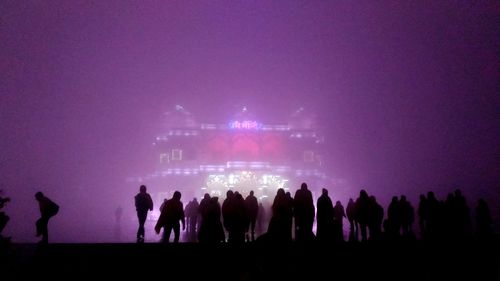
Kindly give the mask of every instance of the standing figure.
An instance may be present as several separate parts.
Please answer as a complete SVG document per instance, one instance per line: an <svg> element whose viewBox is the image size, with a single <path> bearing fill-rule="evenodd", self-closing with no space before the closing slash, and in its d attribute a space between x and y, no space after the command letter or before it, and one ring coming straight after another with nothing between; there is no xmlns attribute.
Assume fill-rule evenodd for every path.
<svg viewBox="0 0 500 281"><path fill-rule="evenodd" d="M412 228L415 217L414 214L414 209L411 203L412 202L407 201L405 194L400 197L400 216L402 231L402 235L406 237L412 237L413 235L413 230Z"/></svg>
<svg viewBox="0 0 500 281"><path fill-rule="evenodd" d="M195 242L196 240L197 226L198 216L198 212L199 204L196 198L192 198L194 199L188 203L185 208L185 214L187 225L187 237L189 242Z"/></svg>
<svg viewBox="0 0 500 281"><path fill-rule="evenodd" d="M1 234L6 225L10 218L4 212L0 212L0 239L3 239L3 237ZM6 203L10 201L10 198L6 197L5 198L0 196L0 211L3 208L5 204ZM1 195L2 191L1 189L0 191L0 195Z"/></svg>
<svg viewBox="0 0 500 281"><path fill-rule="evenodd" d="M333 233L334 241L337 242L343 242L344 240L343 224L343 220L346 216L344 208L340 201L336 201L336 205L333 208Z"/></svg>
<svg viewBox="0 0 500 281"><path fill-rule="evenodd" d="M140 185L140 191L135 197L135 205L139 222L139 227L137 233L137 243L143 243L144 239L145 231L144 226L147 216L148 210L151 211L153 210L153 202L150 195L145 191L147 190L145 185Z"/></svg>
<svg viewBox="0 0 500 281"><path fill-rule="evenodd" d="M246 230L247 231L247 235L246 240L250 242L250 238L248 234L248 231L250 231L251 239L251 241L255 241L255 230L256 222L259 210L258 200L257 199L254 195L254 191L252 190L249 195L245 198L245 206L248 217L249 224Z"/></svg>
<svg viewBox="0 0 500 281"><path fill-rule="evenodd" d="M180 235L180 226L179 221L181 221L183 230L185 230L185 216L184 212L183 203L180 201L181 197L181 193L179 191L175 191L172 198L166 202L165 206L162 210L159 218L155 227L156 232L158 235L162 227L164 228L163 237L163 242L168 243L171 232L174 231L174 243L178 243Z"/></svg>
<svg viewBox="0 0 500 281"><path fill-rule="evenodd" d="M317 232L316 232L318 240L322 242L329 242L333 240L334 234L333 232L334 228L334 208L331 199L328 194L328 190L324 188L322 190L322 195L318 198L316 206L317 206Z"/></svg>
<svg viewBox="0 0 500 281"><path fill-rule="evenodd" d="M281 243L287 243L292 241L292 231L293 209L293 204L290 198L286 194L283 188L279 188L273 202L272 207L272 216L270 220L266 236L269 237L270 241Z"/></svg>
<svg viewBox="0 0 500 281"><path fill-rule="evenodd" d="M357 241L358 239L358 233L359 227L358 229L358 224L355 220L356 216L355 212L356 208L354 200L350 198L346 209L346 213L350 226L349 237L349 241Z"/></svg>
<svg viewBox="0 0 500 281"><path fill-rule="evenodd" d="M302 183L301 188L296 191L293 201L293 209L295 220L295 239L298 241L310 241L314 236L312 231L314 222L315 214L315 207L314 205L311 191L308 188L306 183Z"/></svg>
<svg viewBox="0 0 500 281"><path fill-rule="evenodd" d="M49 219L57 214L59 210L59 206L47 197L41 192L37 192L35 195L36 200L38 201L40 210L41 216L36 222L36 237L42 236L42 238L39 242L39 244L48 244L48 225Z"/></svg>
<svg viewBox="0 0 500 281"><path fill-rule="evenodd" d="M426 222L428 219L428 214L427 199L424 194L420 194L419 199L420 199L418 208L417 212L419 217L419 225L421 238L426 238L427 231L427 227Z"/></svg>
<svg viewBox="0 0 500 281"><path fill-rule="evenodd" d="M361 233L361 238L363 242L367 241L367 229L370 211L370 199L368 194L365 189L361 189L359 194L360 194L358 198L356 199L355 204L355 216L354 220L359 224L359 228Z"/></svg>
<svg viewBox="0 0 500 281"><path fill-rule="evenodd" d="M264 226L266 219L266 212L263 203L259 203L258 208L256 226L257 232L259 235L263 233L264 231Z"/></svg>

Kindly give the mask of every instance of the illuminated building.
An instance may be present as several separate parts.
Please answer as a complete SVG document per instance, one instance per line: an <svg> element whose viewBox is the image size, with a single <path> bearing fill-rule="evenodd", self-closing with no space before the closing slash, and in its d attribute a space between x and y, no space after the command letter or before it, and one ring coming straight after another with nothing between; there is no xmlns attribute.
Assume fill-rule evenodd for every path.
<svg viewBox="0 0 500 281"><path fill-rule="evenodd" d="M167 198L175 190L179 190L189 198L193 196L200 198L205 193L224 198L227 189L236 190L246 196L250 190L254 190L256 196L262 200L274 198L277 188L291 189L292 195L302 182L307 182L311 190L317 194L322 187L332 186L333 179L327 177L323 169L323 157L321 152L324 139L322 135L316 131L314 116L306 113L302 107L295 112L282 124L269 124L255 117L244 107L230 118L219 123L208 123L198 122L194 115L178 104L174 110L165 113L163 123L163 132L157 136L153 144L157 152L157 168L155 172L146 176L131 178L131 181L147 185L157 192L161 198Z"/></svg>

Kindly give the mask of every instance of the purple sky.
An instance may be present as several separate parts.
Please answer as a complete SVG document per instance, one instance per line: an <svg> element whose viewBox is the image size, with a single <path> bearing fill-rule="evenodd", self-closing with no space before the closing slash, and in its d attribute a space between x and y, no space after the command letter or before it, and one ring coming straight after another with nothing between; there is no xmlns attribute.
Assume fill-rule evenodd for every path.
<svg viewBox="0 0 500 281"><path fill-rule="evenodd" d="M300 105L317 113L326 136L329 153L328 169L347 180L356 194L361 187L384 198L405 193L415 203L419 193L435 190L440 199L458 186L463 190L472 208L479 195L486 198L498 220L500 200L499 90L500 6L494 2L420 1L413 3L394 1L375 2L293 1L167 1L148 2L104 1L8 1L0 1L0 188L13 200L4 210L12 217L5 231L19 241L34 241L34 222L38 215L34 193L40 189L62 206L60 217L53 224L56 241L73 241L89 239L88 232L112 220L114 207L124 198L132 205L132 197L138 190L125 190L124 180L127 176L147 173L153 170L152 139L158 130L161 113L175 104L182 104L202 119L222 120L239 105L247 105L265 120L279 121ZM83 216L84 222L75 224L75 215Z"/></svg>

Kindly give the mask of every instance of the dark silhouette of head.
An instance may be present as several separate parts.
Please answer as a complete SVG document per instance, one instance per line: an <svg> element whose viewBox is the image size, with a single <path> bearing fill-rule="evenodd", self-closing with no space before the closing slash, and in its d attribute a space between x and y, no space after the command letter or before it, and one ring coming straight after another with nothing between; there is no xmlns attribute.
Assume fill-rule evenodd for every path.
<svg viewBox="0 0 500 281"><path fill-rule="evenodd" d="M35 195L36 200L41 200L44 196L45 195L41 192L37 192Z"/></svg>
<svg viewBox="0 0 500 281"><path fill-rule="evenodd" d="M430 191L427 193L427 198L433 200L435 200L435 196L434 192Z"/></svg>
<svg viewBox="0 0 500 281"><path fill-rule="evenodd" d="M173 195L173 198L177 200L180 200L181 198L181 193L179 191L175 191Z"/></svg>
<svg viewBox="0 0 500 281"><path fill-rule="evenodd" d="M362 189L360 191L360 198L368 198L368 194L366 190Z"/></svg>
<svg viewBox="0 0 500 281"><path fill-rule="evenodd" d="M141 193L145 193L147 189L145 185L141 185L140 187L140 191Z"/></svg>
<svg viewBox="0 0 500 281"><path fill-rule="evenodd" d="M322 194L324 195L328 195L328 190L324 188L322 188Z"/></svg>
<svg viewBox="0 0 500 281"><path fill-rule="evenodd" d="M252 195L254 195L254 191L252 189L250 192L250 195L254 196Z"/></svg>
<svg viewBox="0 0 500 281"><path fill-rule="evenodd" d="M307 190L307 188L308 188L306 183L305 182L301 184L301 190Z"/></svg>
<svg viewBox="0 0 500 281"><path fill-rule="evenodd" d="M235 198L239 200L243 200L243 199L242 195L238 192L235 192L234 197Z"/></svg>
<svg viewBox="0 0 500 281"><path fill-rule="evenodd" d="M285 192L283 188L279 188L277 191L277 197L279 195L284 196L285 194Z"/></svg>

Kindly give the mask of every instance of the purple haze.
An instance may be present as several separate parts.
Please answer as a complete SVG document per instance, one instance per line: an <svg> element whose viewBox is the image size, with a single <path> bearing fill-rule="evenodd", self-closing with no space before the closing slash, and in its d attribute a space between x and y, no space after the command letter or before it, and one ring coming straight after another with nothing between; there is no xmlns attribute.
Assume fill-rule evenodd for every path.
<svg viewBox="0 0 500 281"><path fill-rule="evenodd" d="M0 6L0 161L1 188L12 200L5 209L11 219L4 232L16 241L34 242L34 222L39 215L34 195L39 189L60 204L62 210L49 226L52 241L110 241L115 207L121 204L128 215L133 214L133 196L139 189L127 190L125 183L126 176L149 173L154 167L154 155L151 143L160 126L161 113L179 103L206 120L221 120L238 106L246 105L268 121L279 120L301 105L317 113L324 130L329 151L328 170L346 179L355 196L361 187L378 196L386 209L389 196L406 194L416 207L419 193L434 190L441 200L458 186L463 190L472 209L478 197L486 197L497 222L499 218L499 99L499 26L500 6L491 2L426 1L415 3L393 1L360 3L323 1L232 1L163 1L146 3L119 1L1 1ZM135 238L135 223L123 237Z"/></svg>

